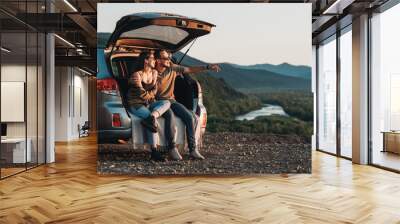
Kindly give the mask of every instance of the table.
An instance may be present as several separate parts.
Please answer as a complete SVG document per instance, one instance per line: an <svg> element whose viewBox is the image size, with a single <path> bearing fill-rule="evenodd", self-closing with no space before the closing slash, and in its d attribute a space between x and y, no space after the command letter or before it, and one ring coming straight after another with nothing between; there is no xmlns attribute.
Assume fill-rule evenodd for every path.
<svg viewBox="0 0 400 224"><path fill-rule="evenodd" d="M390 152L398 154L400 154L400 131L384 131L380 133L383 133L383 152Z"/></svg>
<svg viewBox="0 0 400 224"><path fill-rule="evenodd" d="M25 138L7 138L5 139L1 139L1 154L2 158L6 160L6 162L11 163L20 163L31 162L31 139L27 138L25 142ZM25 148L26 142L28 143L25 152Z"/></svg>

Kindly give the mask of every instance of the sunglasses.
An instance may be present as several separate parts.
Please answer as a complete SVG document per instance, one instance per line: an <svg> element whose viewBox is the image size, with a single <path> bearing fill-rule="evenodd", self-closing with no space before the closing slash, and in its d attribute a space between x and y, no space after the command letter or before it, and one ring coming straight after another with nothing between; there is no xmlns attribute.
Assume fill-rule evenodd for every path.
<svg viewBox="0 0 400 224"><path fill-rule="evenodd" d="M169 57L161 57L158 59L163 60L171 60L171 58Z"/></svg>

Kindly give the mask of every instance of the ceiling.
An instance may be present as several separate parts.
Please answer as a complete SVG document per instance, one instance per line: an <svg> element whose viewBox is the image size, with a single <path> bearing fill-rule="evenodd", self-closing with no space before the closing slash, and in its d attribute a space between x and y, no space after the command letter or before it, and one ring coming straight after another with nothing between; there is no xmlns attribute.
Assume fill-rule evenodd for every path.
<svg viewBox="0 0 400 224"><path fill-rule="evenodd" d="M80 66L80 62L93 71L96 71L96 38L97 16L96 7L97 3L118 3L153 2L181 2L183 1L143 0L47 0L49 3L46 8L45 0L1 0L0 5L0 19L2 31L14 33L23 31L27 28L41 32L54 32L59 35L62 39L56 37L56 57L56 61L59 65L77 63L74 65ZM388 1L389 0L252 0L248 1L240 0L204 0L191 2L248 2L261 3L265 2L270 3L312 3L312 21L313 25L312 32L314 44L335 32L338 20L342 20L341 27L346 25L346 18L351 24L351 17L367 10L371 10ZM63 39L76 46L74 47L62 40ZM48 13L51 7L53 13Z"/></svg>

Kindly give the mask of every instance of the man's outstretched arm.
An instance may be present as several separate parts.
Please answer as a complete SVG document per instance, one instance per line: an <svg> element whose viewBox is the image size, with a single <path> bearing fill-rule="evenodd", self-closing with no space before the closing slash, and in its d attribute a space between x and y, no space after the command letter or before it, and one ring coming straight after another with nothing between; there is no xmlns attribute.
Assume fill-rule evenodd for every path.
<svg viewBox="0 0 400 224"><path fill-rule="evenodd" d="M211 71L218 72L222 70L218 64L209 64L205 66L197 66L187 67L183 67L183 69L182 73L185 74L194 74L206 71Z"/></svg>

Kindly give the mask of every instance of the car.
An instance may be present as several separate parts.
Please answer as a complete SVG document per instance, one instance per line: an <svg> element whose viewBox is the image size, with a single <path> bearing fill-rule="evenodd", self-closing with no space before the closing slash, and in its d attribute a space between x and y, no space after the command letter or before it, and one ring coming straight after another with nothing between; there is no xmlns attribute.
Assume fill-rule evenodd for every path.
<svg viewBox="0 0 400 224"><path fill-rule="evenodd" d="M98 112L97 110L98 143L116 143L120 140L130 141L136 147L144 146L146 142L143 136L143 128L140 123L140 119L136 117L130 117L126 109L126 104L125 95L127 91L127 79L135 70L137 58L142 51L147 50L151 50L166 49L173 53L178 51L200 36L208 34L215 25L203 21L174 14L164 13L137 13L122 17L117 23L114 31L111 35L104 49L100 48L97 51L98 69L97 92ZM198 123L196 131L196 144L201 145L207 122L207 111L203 104L202 90L200 84L196 81L185 75L177 78L175 85L175 93L176 100L184 105L198 117ZM176 140L178 145L185 147L185 127L182 121L178 118L176 119L177 133ZM160 142L161 146L165 145L164 132L159 130ZM164 126L163 118L162 117L157 119L162 131Z"/></svg>

